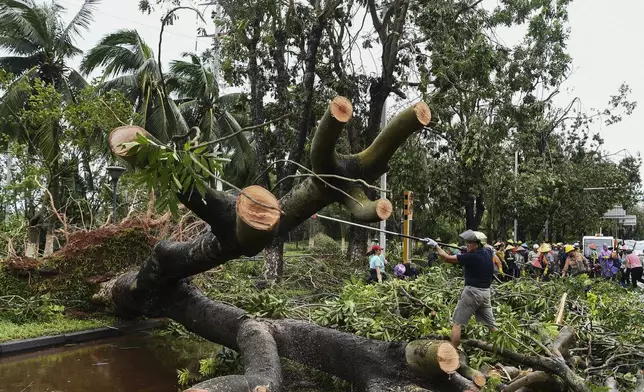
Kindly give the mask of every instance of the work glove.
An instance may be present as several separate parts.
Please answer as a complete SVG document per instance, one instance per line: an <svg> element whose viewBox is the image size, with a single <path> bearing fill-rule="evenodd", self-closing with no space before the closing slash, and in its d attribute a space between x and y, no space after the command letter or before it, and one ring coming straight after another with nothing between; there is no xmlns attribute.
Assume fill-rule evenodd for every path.
<svg viewBox="0 0 644 392"><path fill-rule="evenodd" d="M434 248L437 246L437 242L430 238L424 238L422 241L428 245L429 247L433 249Z"/></svg>

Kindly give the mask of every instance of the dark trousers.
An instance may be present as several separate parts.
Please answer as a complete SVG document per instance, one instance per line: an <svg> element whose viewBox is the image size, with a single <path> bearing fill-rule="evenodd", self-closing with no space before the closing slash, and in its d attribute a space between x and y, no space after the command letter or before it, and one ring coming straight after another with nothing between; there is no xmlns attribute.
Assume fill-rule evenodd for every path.
<svg viewBox="0 0 644 392"><path fill-rule="evenodd" d="M370 276L368 280L370 282L378 282L377 272L376 269L370 269ZM381 276L383 281L386 280L386 275L382 270L381 272Z"/></svg>
<svg viewBox="0 0 644 392"><path fill-rule="evenodd" d="M629 282L631 274L631 269L620 269L620 283L623 287L627 287L629 284Z"/></svg>
<svg viewBox="0 0 644 392"><path fill-rule="evenodd" d="M635 267L637 268L632 268L628 271L630 271L631 284L633 288L637 288L637 283L638 281L644 283L644 280L642 280L643 273L644 271L643 267Z"/></svg>

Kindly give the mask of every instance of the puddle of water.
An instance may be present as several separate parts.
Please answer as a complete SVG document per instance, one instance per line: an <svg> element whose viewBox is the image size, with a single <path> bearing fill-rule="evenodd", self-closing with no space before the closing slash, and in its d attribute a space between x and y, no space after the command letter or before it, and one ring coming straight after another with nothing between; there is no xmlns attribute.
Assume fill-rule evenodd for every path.
<svg viewBox="0 0 644 392"><path fill-rule="evenodd" d="M219 348L213 344L144 333L133 335L94 342L7 357L0 357L0 392L84 392L89 391L112 392L175 392L180 389L177 383L177 368L194 367L198 360L209 356Z"/></svg>

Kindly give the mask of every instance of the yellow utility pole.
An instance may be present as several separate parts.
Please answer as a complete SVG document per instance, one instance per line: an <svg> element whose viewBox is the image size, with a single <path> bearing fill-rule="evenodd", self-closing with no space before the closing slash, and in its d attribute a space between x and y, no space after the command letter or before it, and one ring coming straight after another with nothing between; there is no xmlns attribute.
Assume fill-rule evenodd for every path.
<svg viewBox="0 0 644 392"><path fill-rule="evenodd" d="M412 191L404 191L404 203L403 226L403 234L407 236L411 236L411 222L413 217L412 208L413 202ZM411 259L411 240L408 238L403 238L403 263L406 264L410 263Z"/></svg>

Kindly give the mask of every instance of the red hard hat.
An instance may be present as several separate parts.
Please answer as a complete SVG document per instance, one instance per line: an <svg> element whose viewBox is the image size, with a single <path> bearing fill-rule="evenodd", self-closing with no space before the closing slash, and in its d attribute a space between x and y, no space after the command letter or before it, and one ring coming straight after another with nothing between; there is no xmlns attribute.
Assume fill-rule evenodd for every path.
<svg viewBox="0 0 644 392"><path fill-rule="evenodd" d="M371 251L375 251L382 250L384 249L378 245L374 245L371 247Z"/></svg>

